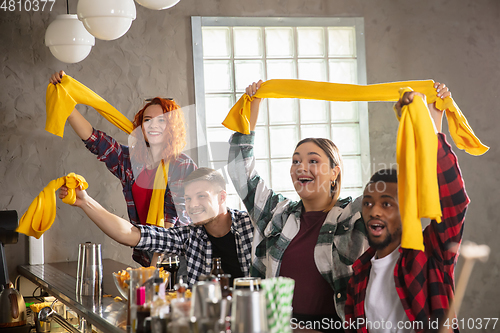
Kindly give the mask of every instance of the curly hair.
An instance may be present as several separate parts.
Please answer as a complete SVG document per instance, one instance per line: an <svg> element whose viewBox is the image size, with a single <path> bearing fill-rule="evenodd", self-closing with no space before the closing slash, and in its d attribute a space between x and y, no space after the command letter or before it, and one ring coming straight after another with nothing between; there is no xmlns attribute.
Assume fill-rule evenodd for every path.
<svg viewBox="0 0 500 333"><path fill-rule="evenodd" d="M164 132L165 144L161 158L165 161L169 161L179 156L186 145L186 133L184 116L181 107L173 100L166 99L159 97L155 97L140 110L136 114L133 121L133 127L135 129L143 124L144 113L147 108L152 105L160 105L165 115L167 125ZM146 163L147 159L147 149L135 149L131 151L132 157L134 159L141 162ZM138 140L138 142L144 142L147 140ZM141 133L143 135L142 130Z"/></svg>

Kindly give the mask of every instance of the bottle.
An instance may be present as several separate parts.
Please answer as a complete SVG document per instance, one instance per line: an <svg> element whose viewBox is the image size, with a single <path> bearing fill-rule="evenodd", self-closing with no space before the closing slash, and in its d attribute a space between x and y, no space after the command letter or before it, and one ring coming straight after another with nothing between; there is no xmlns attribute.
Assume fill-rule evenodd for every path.
<svg viewBox="0 0 500 333"><path fill-rule="evenodd" d="M170 305L166 302L165 295L165 284L162 278L155 278L153 281L153 296L152 301L150 305L151 313L151 329L152 333L163 333L167 331L167 326L170 320Z"/></svg>
<svg viewBox="0 0 500 333"><path fill-rule="evenodd" d="M187 290L188 286L185 282L188 279L184 275L179 278L179 282L176 284L175 284L174 288L176 292L177 299L183 299L185 298L185 294Z"/></svg>
<svg viewBox="0 0 500 333"><path fill-rule="evenodd" d="M136 329L135 332L138 333L147 333L145 327L145 319L150 316L150 309L146 302L146 287L142 286L137 289L136 301L137 309Z"/></svg>
<svg viewBox="0 0 500 333"><path fill-rule="evenodd" d="M211 275L217 276L220 274L224 274L224 272L222 268L222 262L220 257L215 257L217 258L213 258L212 268L211 273Z"/></svg>

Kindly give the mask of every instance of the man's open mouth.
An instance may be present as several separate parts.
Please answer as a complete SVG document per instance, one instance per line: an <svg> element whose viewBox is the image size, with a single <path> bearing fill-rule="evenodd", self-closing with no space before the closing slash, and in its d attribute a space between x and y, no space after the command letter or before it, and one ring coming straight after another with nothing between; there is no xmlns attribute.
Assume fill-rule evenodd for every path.
<svg viewBox="0 0 500 333"><path fill-rule="evenodd" d="M386 224L378 220L372 220L368 222L368 228L373 236L380 236L385 228L386 228Z"/></svg>

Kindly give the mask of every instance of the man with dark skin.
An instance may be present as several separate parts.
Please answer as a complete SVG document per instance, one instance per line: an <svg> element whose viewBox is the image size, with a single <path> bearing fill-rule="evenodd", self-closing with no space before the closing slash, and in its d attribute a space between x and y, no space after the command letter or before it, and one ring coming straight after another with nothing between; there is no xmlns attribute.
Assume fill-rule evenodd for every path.
<svg viewBox="0 0 500 333"><path fill-rule="evenodd" d="M401 248L402 224L398 200L397 171L393 169L381 170L374 174L364 190L362 205L362 216L367 230L370 247L353 265L354 273L349 282L345 311L346 315L345 327L347 332L392 332L399 333L428 331L434 321L439 327L443 322L435 322L446 316L454 296L454 270L458 255L456 245L461 243L466 209L469 202L456 157L441 131L442 112L431 105L429 110L438 138L437 175L442 213L442 222L438 223L433 220L423 231L425 250ZM425 102L425 96L416 92L405 93L395 107L400 111L402 106L414 102Z"/></svg>

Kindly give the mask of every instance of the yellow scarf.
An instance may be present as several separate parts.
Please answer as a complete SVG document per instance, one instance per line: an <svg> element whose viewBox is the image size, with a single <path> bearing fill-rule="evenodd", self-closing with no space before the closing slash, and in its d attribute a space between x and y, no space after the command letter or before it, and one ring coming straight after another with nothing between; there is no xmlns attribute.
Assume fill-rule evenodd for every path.
<svg viewBox="0 0 500 333"><path fill-rule="evenodd" d="M485 153L489 148L483 144L475 135L463 114L450 96L444 99L437 98L433 80L418 81L407 81L367 85L356 85L286 79L277 79L264 82L253 98L244 94L231 109L223 123L227 128L244 134L249 134L250 104L254 97L259 98L292 98L313 99L335 101L399 101L399 88L409 87L426 95L428 103L436 102L436 107L441 110L446 110L450 133L457 147L464 150L472 155L480 155Z"/></svg>
<svg viewBox="0 0 500 333"><path fill-rule="evenodd" d="M63 137L65 124L67 119L77 104L85 104L94 108L105 118L117 127L129 134L133 131L133 123L101 97L91 90L76 80L66 74L61 80L61 83L56 85L49 83L46 93L46 112L47 116L45 130L53 134Z"/></svg>
<svg viewBox="0 0 500 333"><path fill-rule="evenodd" d="M417 96L412 103L402 108L397 138L398 190L398 198L402 223L402 232L401 247L419 250L424 250L422 229L420 219L426 217L441 222L441 211L437 173L437 159L438 141L431 118L426 104L421 97ZM401 96L407 91L411 91L411 88L401 89Z"/></svg>
<svg viewBox="0 0 500 333"><path fill-rule="evenodd" d="M163 159L158 167L155 176L153 191L150 203L150 207L148 211L147 219L146 223L148 224L155 225L161 227L168 228L173 225L171 223L165 226L164 217L164 198L166 189L166 185L168 177L169 164L164 164ZM162 205L158 207L158 206L153 203L161 203Z"/></svg>
<svg viewBox="0 0 500 333"><path fill-rule="evenodd" d="M28 236L33 236L38 239L41 235L51 227L54 221L56 213L56 204L55 191L65 184L68 188L68 194L63 200L63 202L72 205L76 202L76 193L75 188L79 187L83 190L88 189L88 184L83 177L74 173L69 173L68 175L51 181L35 199L31 204L28 209L23 215L20 220L19 225L16 231L24 234Z"/></svg>
<svg viewBox="0 0 500 333"><path fill-rule="evenodd" d="M63 137L65 122L77 104L84 104L93 107L105 118L120 129L129 134L133 131L133 123L120 113L120 112L90 89L66 74L58 85L49 84L47 88L46 97L46 112L47 116L45 129L52 134ZM164 227L164 197L168 179L168 163L165 164L162 159L162 168L158 168L155 178L155 185L148 213L147 223L150 224ZM161 177L161 184L157 182L158 175Z"/></svg>
<svg viewBox="0 0 500 333"><path fill-rule="evenodd" d="M398 185L398 197L403 224L402 247L420 250L424 250L420 218L425 217L441 222L441 211L437 178L437 140L427 107L419 97L420 101L403 107L397 139ZM458 107L450 97L443 99L437 98L433 80L397 82L363 86L298 80L270 80L263 83L254 97L259 98L300 98L339 101L397 101L400 97L400 89L407 87L426 95L428 103L436 102L436 108L446 111L451 135L457 146L473 155L481 155L489 149L475 135ZM249 135L250 103L254 98L244 94L232 108L223 123L228 129Z"/></svg>

